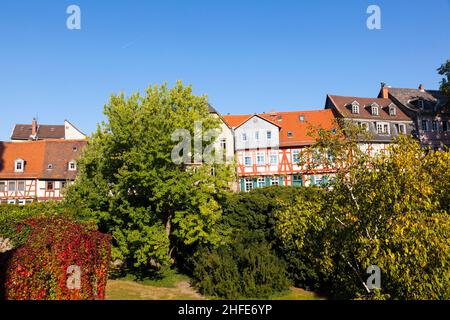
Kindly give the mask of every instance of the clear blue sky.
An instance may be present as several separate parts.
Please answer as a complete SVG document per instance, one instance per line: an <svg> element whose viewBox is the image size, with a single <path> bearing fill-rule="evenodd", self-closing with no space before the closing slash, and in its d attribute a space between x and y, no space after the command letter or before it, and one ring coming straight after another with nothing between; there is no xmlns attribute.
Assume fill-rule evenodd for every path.
<svg viewBox="0 0 450 320"><path fill-rule="evenodd" d="M327 94L375 96L382 80L395 87L416 87L422 82L426 88L437 88L440 79L435 70L442 62L450 57L450 0L418 1L350 1L326 1L202 0L159 1L41 0L37 1L1 0L0 8L0 140L8 140L14 123L29 123L34 115L43 123L62 123L66 117L87 134L92 132L103 118L103 107L111 93L141 91L149 85L167 81L172 86L177 79L193 85L195 93L208 95L211 103L222 113L251 113L271 110L322 109ZM80 5L82 15L81 30L67 30L66 25L66 7L71 4ZM366 29L366 9L371 3L381 6L382 30Z"/></svg>

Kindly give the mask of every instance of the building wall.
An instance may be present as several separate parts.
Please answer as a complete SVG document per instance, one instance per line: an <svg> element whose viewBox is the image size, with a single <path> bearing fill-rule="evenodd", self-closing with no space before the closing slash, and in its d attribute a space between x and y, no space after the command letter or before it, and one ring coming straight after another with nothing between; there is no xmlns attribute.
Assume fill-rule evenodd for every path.
<svg viewBox="0 0 450 320"><path fill-rule="evenodd" d="M222 142L225 141L226 147L224 154L226 163L232 163L234 160L234 137L233 130L228 127L225 123L216 113L211 113L212 116L220 119L220 133L217 138L215 142L215 149L217 150L221 150L222 148Z"/></svg>
<svg viewBox="0 0 450 320"><path fill-rule="evenodd" d="M272 185L295 186L301 186L320 185L330 180L334 175L335 170L330 163L320 163L314 162L313 157L304 155L305 147L295 147L293 148L269 148L263 149L241 150L236 151L236 159L239 189L241 191L249 191L249 185L252 185L251 189ZM302 156L305 162L300 165L299 160Z"/></svg>
<svg viewBox="0 0 450 320"><path fill-rule="evenodd" d="M21 204L30 203L36 201L59 200L63 200L63 194L64 184L67 185L72 182L67 181L57 180L21 179L10 179L8 180L0 180L0 203ZM19 186L19 181L26 184L24 190ZM15 183L15 188L11 191L11 183ZM52 189L48 189L49 185L53 187Z"/></svg>
<svg viewBox="0 0 450 320"><path fill-rule="evenodd" d="M260 148L262 149L267 148L277 148L279 145L279 127L259 117L254 116L237 128L235 130L235 150L255 149ZM271 133L271 139L267 139L267 133L269 130ZM246 134L247 139L245 142L243 139L243 134ZM258 133L259 137L255 138Z"/></svg>
<svg viewBox="0 0 450 320"><path fill-rule="evenodd" d="M66 120L64 121L65 135L65 139L70 140L82 140L86 139L86 136L76 128L69 122Z"/></svg>

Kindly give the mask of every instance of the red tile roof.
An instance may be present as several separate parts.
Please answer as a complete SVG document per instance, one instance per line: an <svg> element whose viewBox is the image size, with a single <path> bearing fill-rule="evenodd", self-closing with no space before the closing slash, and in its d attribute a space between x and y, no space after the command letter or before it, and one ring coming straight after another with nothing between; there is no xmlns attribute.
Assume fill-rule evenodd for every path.
<svg viewBox="0 0 450 320"><path fill-rule="evenodd" d="M311 145L315 141L314 137L309 136L308 132L317 128L330 129L330 130L336 127L335 118L331 110L315 110L311 111L274 112L259 114L256 115L265 119L281 128L280 133L280 147ZM234 128L238 127L249 119L255 115L225 115L223 117L230 127ZM302 115L303 117L303 121L299 120ZM287 135L289 131L292 135Z"/></svg>
<svg viewBox="0 0 450 320"><path fill-rule="evenodd" d="M40 140L38 141L16 142L0 142L0 179L74 179L77 171L68 171L68 162L78 158L82 149L87 143L87 141L81 140ZM23 172L14 172L14 166L15 160L20 159L25 161ZM48 167L51 163L51 169Z"/></svg>

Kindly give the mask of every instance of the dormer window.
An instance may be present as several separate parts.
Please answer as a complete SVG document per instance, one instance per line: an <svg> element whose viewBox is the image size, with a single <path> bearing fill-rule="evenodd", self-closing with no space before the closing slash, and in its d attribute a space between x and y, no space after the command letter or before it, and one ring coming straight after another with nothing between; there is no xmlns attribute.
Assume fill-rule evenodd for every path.
<svg viewBox="0 0 450 320"><path fill-rule="evenodd" d="M299 121L302 122L306 121L305 120L305 119L304 115L300 115L299 117Z"/></svg>
<svg viewBox="0 0 450 320"><path fill-rule="evenodd" d="M287 132L287 137L290 138L292 137L292 132L290 131Z"/></svg>
<svg viewBox="0 0 450 320"><path fill-rule="evenodd" d="M53 170L53 164L48 164L47 167L47 169L51 170L52 168Z"/></svg>
<svg viewBox="0 0 450 320"><path fill-rule="evenodd" d="M418 107L422 109L424 108L424 101L421 99L419 99L418 102Z"/></svg>
<svg viewBox="0 0 450 320"><path fill-rule="evenodd" d="M371 114L375 116L378 116L379 114L379 106L375 103L374 102L371 106Z"/></svg>
<svg viewBox="0 0 450 320"><path fill-rule="evenodd" d="M390 105L389 108L389 115L392 116L396 116L396 107L392 105Z"/></svg>
<svg viewBox="0 0 450 320"><path fill-rule="evenodd" d="M24 170L24 160L22 159L16 159L14 165L14 172L23 172Z"/></svg>
<svg viewBox="0 0 450 320"><path fill-rule="evenodd" d="M76 162L74 161L70 161L68 164L68 170L71 171L75 171L76 169Z"/></svg>
<svg viewBox="0 0 450 320"><path fill-rule="evenodd" d="M359 114L359 103L355 101L352 104L352 113L355 114Z"/></svg>

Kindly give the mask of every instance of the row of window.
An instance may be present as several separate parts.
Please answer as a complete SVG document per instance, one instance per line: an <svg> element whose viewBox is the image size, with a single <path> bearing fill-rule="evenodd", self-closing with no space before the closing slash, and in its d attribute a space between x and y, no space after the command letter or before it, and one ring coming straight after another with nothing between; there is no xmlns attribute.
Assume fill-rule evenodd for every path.
<svg viewBox="0 0 450 320"><path fill-rule="evenodd" d="M0 200L0 204L14 204L23 205L32 203L34 201L31 199L10 199L6 200Z"/></svg>
<svg viewBox="0 0 450 320"><path fill-rule="evenodd" d="M14 171L17 172L24 172L25 164L25 160L18 158L20 159L16 159L14 165ZM67 167L69 171L74 171L77 169L75 161L69 161ZM48 164L47 167L47 169L53 169L53 164Z"/></svg>
<svg viewBox="0 0 450 320"><path fill-rule="evenodd" d="M271 151L269 155L269 164L272 165L277 165L278 163L278 151ZM259 165L264 165L266 164L266 160L265 153L263 152L258 152L256 155L256 164ZM251 155L245 155L244 158L244 165L247 166L252 166L253 163Z"/></svg>
<svg viewBox="0 0 450 320"><path fill-rule="evenodd" d="M378 104L374 103L372 103L371 106L371 114L374 116L379 116L379 110L380 106ZM355 114L359 114L360 112L360 107L359 103L355 101L355 102L352 103L352 113ZM389 115L391 116L395 116L397 115L396 108L395 106L391 104L389 107Z"/></svg>
<svg viewBox="0 0 450 320"><path fill-rule="evenodd" d="M436 132L441 131L445 132L450 131L450 125L449 121L445 121L439 122L441 121L436 121L422 120L422 123L421 123L423 131L428 132L430 131L430 127L429 123L431 122L431 131Z"/></svg>
<svg viewBox="0 0 450 320"><path fill-rule="evenodd" d="M283 185L283 177L272 176L270 177L248 178L241 179L241 191L249 192L254 189L277 185ZM310 186L322 186L327 185L330 179L328 175L309 175ZM292 186L297 187L304 185L303 176L298 174L296 175L292 175Z"/></svg>
<svg viewBox="0 0 450 320"><path fill-rule="evenodd" d="M386 122L376 122L374 123L377 134L384 135L390 135L390 124ZM406 134L406 124L396 123L395 126L396 129L399 134ZM359 126L367 131L369 130L369 123L367 122L358 122Z"/></svg>
<svg viewBox="0 0 450 320"><path fill-rule="evenodd" d="M0 192L4 192L9 191L9 192L20 191L25 191L25 181L23 180L16 181L12 180L8 181L0 181ZM49 191L55 190L55 182L53 181L47 181L46 184L46 190ZM66 182L62 180L61 184L61 188L65 188L66 186Z"/></svg>
<svg viewBox="0 0 450 320"><path fill-rule="evenodd" d="M278 151L271 151L269 155L269 161L270 162L266 163L266 157L265 152L257 152L256 157L256 165L264 165L268 164L273 165L278 165ZM300 149L293 149L292 152L292 163L297 164L301 162L300 153ZM248 154L244 156L244 165L248 167L253 165L252 155ZM312 155L312 162L316 162L320 161L321 157L320 152L314 152ZM327 160L332 161L332 156L330 153Z"/></svg>
<svg viewBox="0 0 450 320"><path fill-rule="evenodd" d="M270 130L266 130L265 132L267 141L272 139L272 131ZM259 141L260 137L260 131L254 131L254 139L257 141ZM242 141L248 141L248 134L247 132L243 132L241 137L242 139Z"/></svg>

